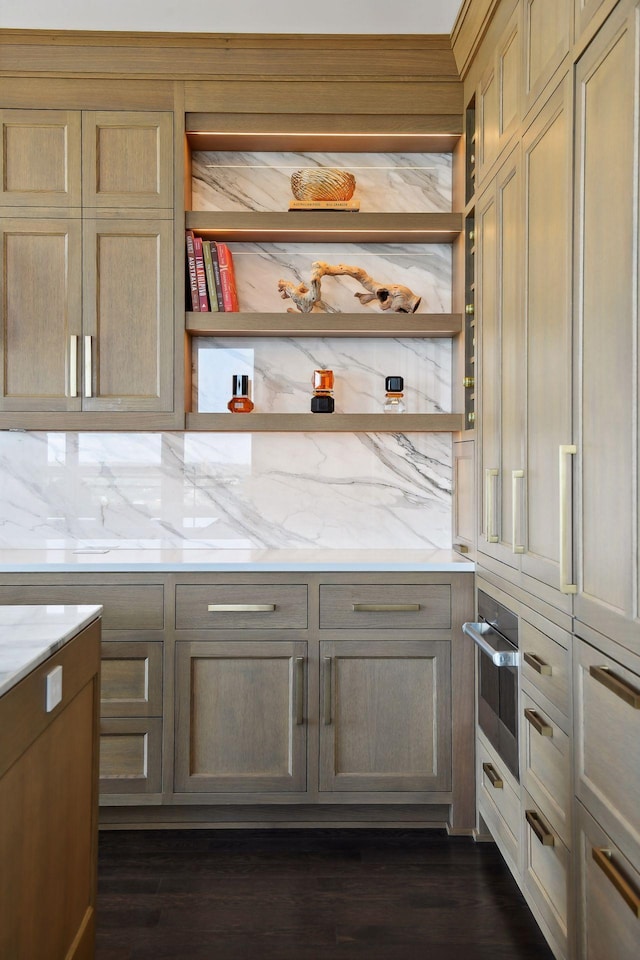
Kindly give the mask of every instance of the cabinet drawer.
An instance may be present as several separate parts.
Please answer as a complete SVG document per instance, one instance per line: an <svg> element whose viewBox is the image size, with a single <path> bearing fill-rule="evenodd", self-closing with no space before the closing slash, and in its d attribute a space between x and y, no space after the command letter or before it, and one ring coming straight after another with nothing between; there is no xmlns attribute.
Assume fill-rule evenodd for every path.
<svg viewBox="0 0 640 960"><path fill-rule="evenodd" d="M576 639L575 650L575 765L576 794L622 849L629 851L633 862L640 862L640 721L640 676L619 664L584 642Z"/></svg>
<svg viewBox="0 0 640 960"><path fill-rule="evenodd" d="M477 747L478 810L502 853L512 870L519 873L520 794L515 782L500 760L495 756L482 739L478 738Z"/></svg>
<svg viewBox="0 0 640 960"><path fill-rule="evenodd" d="M0 604L99 604L103 605L102 630L162 630L164 626L163 599L163 586L159 584L119 584L45 585L18 584L0 587Z"/></svg>
<svg viewBox="0 0 640 960"><path fill-rule="evenodd" d="M162 716L162 659L163 645L157 642L131 641L110 641L102 644L101 661L101 717L112 717Z"/></svg>
<svg viewBox="0 0 640 960"><path fill-rule="evenodd" d="M325 585L320 586L320 627L328 629L400 629L404 631L414 629L449 629L451 625L451 589L449 584L369 584Z"/></svg>
<svg viewBox="0 0 640 960"><path fill-rule="evenodd" d="M580 940L578 955L585 960L637 960L640 935L640 865L631 863L581 805L577 804L578 843L576 863L579 919L578 928Z"/></svg>
<svg viewBox="0 0 640 960"><path fill-rule="evenodd" d="M539 807L524 790L522 797L524 825L524 863L523 874L525 893L535 904L549 930L565 956L567 951L568 883L570 855L562 840L547 821Z"/></svg>
<svg viewBox="0 0 640 960"><path fill-rule="evenodd" d="M521 777L523 785L540 806L545 816L558 832L565 844L570 845L570 739L558 726L524 691L522 697L522 712L520 725L522 745L521 758Z"/></svg>
<svg viewBox="0 0 640 960"><path fill-rule="evenodd" d="M566 715L569 715L570 703L569 695L571 668L571 658L570 651L522 618L519 623L519 643L521 654L521 667L522 677L534 685L560 710Z"/></svg>
<svg viewBox="0 0 640 960"><path fill-rule="evenodd" d="M286 628L307 629L307 586L303 584L255 584L177 585L176 590L176 629L281 629Z"/></svg>
<svg viewBox="0 0 640 960"><path fill-rule="evenodd" d="M125 719L105 719L100 721L100 777L99 790L101 796L117 794L139 794L160 793L161 786L162 719L158 718L129 718Z"/></svg>

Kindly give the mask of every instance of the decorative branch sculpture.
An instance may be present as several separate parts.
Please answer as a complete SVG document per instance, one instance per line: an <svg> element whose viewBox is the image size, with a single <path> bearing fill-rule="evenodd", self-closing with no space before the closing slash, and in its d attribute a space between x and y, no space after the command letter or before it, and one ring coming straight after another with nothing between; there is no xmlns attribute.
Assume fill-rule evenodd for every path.
<svg viewBox="0 0 640 960"><path fill-rule="evenodd" d="M378 283L360 267L341 264L331 265L322 261L314 261L312 265L309 287L302 283L296 286L289 281L278 280L278 288L283 299L292 299L301 313L326 312L321 297L321 281L323 276L347 275L355 279L364 286L368 293L356 292L354 295L363 305L377 300L382 310L403 313L414 313L422 300L407 287L399 284L386 285ZM288 308L288 312L298 312L292 308Z"/></svg>

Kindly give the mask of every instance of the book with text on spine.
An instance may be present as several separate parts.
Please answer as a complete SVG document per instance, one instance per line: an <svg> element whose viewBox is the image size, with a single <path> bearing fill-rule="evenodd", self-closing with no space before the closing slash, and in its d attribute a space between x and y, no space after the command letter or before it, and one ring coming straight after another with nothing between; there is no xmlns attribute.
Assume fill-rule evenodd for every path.
<svg viewBox="0 0 640 960"><path fill-rule="evenodd" d="M194 234L192 230L186 230L186 237L187 265L190 296L191 300L191 311L200 312L200 307L198 294L196 272L194 240Z"/></svg>
<svg viewBox="0 0 640 960"><path fill-rule="evenodd" d="M197 288L199 307L200 312L209 312L209 306L207 294L206 277L204 262L202 240L199 236L194 235L193 240L195 261Z"/></svg>
<svg viewBox="0 0 640 960"><path fill-rule="evenodd" d="M216 242L216 246L218 253L218 258L220 269L221 286L223 297L225 312L237 312L239 309L232 254L227 245L221 242Z"/></svg>
<svg viewBox="0 0 640 960"><path fill-rule="evenodd" d="M216 284L211 251L211 242L207 240L202 240L204 262L210 308L212 312L218 312L218 305Z"/></svg>
<svg viewBox="0 0 640 960"><path fill-rule="evenodd" d="M223 313L225 309L222 292L221 280L217 246L214 241L210 241L210 251L214 276L215 288L215 293L217 301L217 310Z"/></svg>

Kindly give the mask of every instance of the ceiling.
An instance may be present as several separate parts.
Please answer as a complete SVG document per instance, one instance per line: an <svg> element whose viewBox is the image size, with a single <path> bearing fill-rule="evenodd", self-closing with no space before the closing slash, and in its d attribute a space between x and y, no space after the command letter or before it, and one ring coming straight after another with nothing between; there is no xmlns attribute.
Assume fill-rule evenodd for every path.
<svg viewBox="0 0 640 960"><path fill-rule="evenodd" d="M23 29L196 32L213 33L318 34L450 34L462 0L360 0L356 3L348 3L343 0L227 0L138 0L110 0L104 3L89 3L85 0L20 0L20 4L7 2L0 4L0 29Z"/></svg>

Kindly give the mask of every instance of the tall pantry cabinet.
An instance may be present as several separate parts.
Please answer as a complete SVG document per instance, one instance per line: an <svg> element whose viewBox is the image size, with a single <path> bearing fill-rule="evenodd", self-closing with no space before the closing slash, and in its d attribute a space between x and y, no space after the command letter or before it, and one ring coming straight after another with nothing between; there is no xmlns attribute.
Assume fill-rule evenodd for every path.
<svg viewBox="0 0 640 960"><path fill-rule="evenodd" d="M173 120L170 112L30 110L0 110L1 140L0 201L3 297L0 417L1 425L43 428L60 424L67 428L99 426L92 414L170 414L173 409L173 271Z"/></svg>

